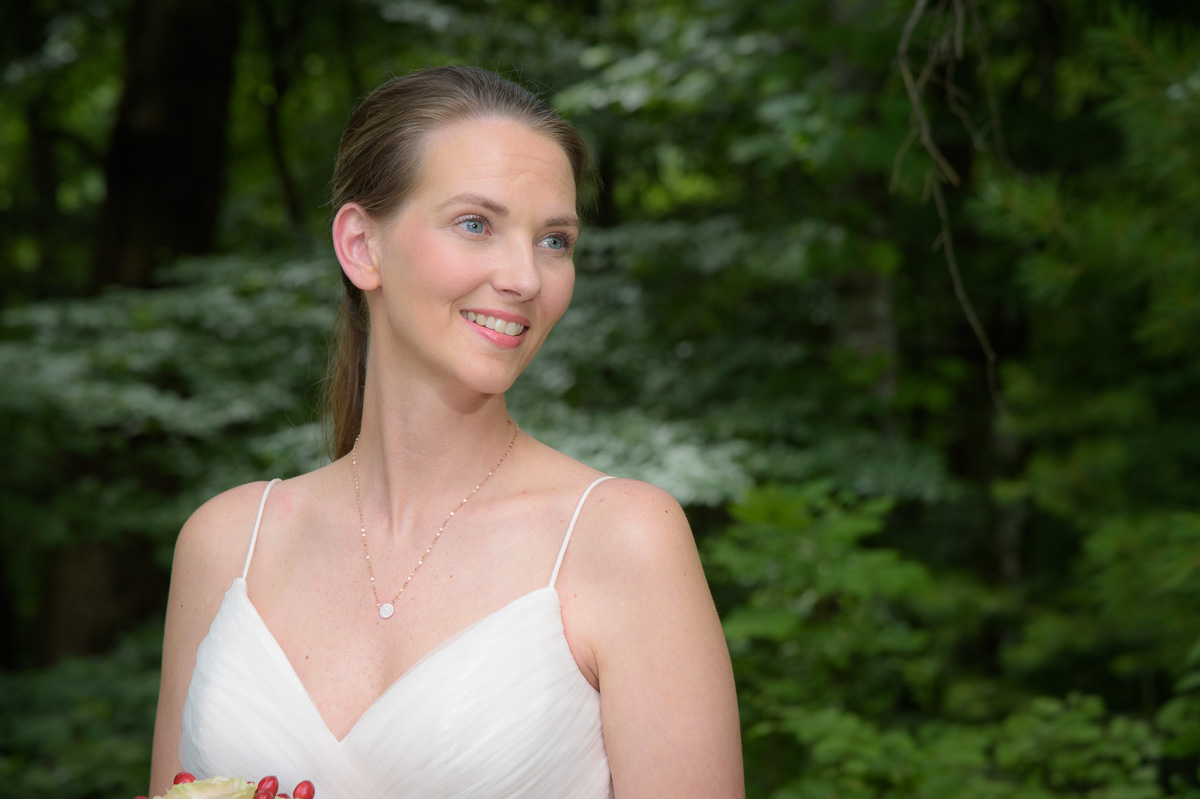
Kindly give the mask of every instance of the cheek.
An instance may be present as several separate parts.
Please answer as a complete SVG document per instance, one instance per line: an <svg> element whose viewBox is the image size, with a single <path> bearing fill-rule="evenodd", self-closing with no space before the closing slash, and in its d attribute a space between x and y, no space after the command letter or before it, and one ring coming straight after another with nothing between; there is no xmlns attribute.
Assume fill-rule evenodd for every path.
<svg viewBox="0 0 1200 799"><path fill-rule="evenodd" d="M544 282L543 291L547 301L547 309L556 322L567 309L572 298L575 279L575 273L573 265L559 272L554 274Z"/></svg>
<svg viewBox="0 0 1200 799"><path fill-rule="evenodd" d="M471 282L473 270L470 260L459 253L435 232L419 232L411 235L404 249L404 258L395 265L404 273L404 281L429 293L453 295Z"/></svg>

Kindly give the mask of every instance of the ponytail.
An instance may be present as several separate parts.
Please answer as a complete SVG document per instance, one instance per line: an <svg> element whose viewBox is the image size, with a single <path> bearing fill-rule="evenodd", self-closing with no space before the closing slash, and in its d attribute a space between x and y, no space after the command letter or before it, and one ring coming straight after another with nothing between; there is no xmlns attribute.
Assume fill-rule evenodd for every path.
<svg viewBox="0 0 1200 799"><path fill-rule="evenodd" d="M323 395L323 404L327 423L326 448L331 460L337 460L350 452L361 429L363 412L366 363L369 346L369 313L364 293L350 282L343 272L344 295L335 325L326 380Z"/></svg>

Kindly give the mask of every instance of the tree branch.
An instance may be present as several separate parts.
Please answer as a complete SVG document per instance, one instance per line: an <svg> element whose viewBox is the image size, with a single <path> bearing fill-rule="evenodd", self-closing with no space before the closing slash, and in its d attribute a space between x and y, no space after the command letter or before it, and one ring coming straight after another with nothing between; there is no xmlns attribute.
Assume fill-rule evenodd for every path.
<svg viewBox="0 0 1200 799"><path fill-rule="evenodd" d="M914 78L908 59L908 51L915 28L924 13L929 0L918 0L906 23L897 51L897 59L902 78L913 109L913 115L923 147L951 184L957 186L962 182L958 174L945 158L934 141L921 99L921 93Z"/></svg>
<svg viewBox="0 0 1200 799"><path fill-rule="evenodd" d="M999 107L994 85L991 79L990 64L988 59L985 35L976 0L964 0L970 13L972 34L980 62L978 71L984 86L990 117L990 125L984 127L993 130L996 152L1002 164L1011 171L1016 171L1008 153L1001 123Z"/></svg>
<svg viewBox="0 0 1200 799"><path fill-rule="evenodd" d="M913 125L894 158L891 183L893 192L899 184L901 163L914 141L918 140L937 168L926 173L923 202L932 196L939 218L939 232L931 247L942 250L951 279L955 296L986 359L987 382L992 403L1002 417L1008 413L999 390L996 352L965 288L957 260L949 214L942 186L943 181L959 187L961 179L934 142L922 100L926 85L931 81L943 88L952 112L962 120L976 148L982 149L985 135L989 128L996 131L997 150L1006 167L1010 163L1004 150L994 89L991 85L984 46L983 31L975 0L952 0L953 26L945 24L945 0L937 8L936 39L918 77L914 77L908 55L915 31L926 12L929 0L916 0L904 27L897 49L897 62L912 108ZM980 68L987 90L990 113L988 123L977 131L959 100L968 97L953 81L953 66L964 58L964 34L968 12L970 16L972 41L980 51ZM947 74L939 77L935 69L944 62Z"/></svg>
<svg viewBox="0 0 1200 799"><path fill-rule="evenodd" d="M931 173L928 177L928 185L937 209L940 225L940 232L933 246L942 249L952 281L955 295L980 346L985 355L987 362L986 370L989 389L994 407L1001 416L1007 415L1008 411L999 391L997 371L997 355L964 286L956 257L948 212L940 181Z"/></svg>

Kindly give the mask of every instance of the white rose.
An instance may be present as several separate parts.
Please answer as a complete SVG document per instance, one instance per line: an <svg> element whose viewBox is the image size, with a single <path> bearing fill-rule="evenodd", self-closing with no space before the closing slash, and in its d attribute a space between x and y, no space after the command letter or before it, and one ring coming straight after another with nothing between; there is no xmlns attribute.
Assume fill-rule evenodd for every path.
<svg viewBox="0 0 1200 799"><path fill-rule="evenodd" d="M215 777L208 779L175 785L164 795L154 799L252 799L255 792L255 785L238 778Z"/></svg>

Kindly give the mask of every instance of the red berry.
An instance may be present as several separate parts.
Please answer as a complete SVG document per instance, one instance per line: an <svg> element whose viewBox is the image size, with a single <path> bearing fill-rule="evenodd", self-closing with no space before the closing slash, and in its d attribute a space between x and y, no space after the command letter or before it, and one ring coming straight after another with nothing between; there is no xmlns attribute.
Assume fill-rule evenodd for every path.
<svg viewBox="0 0 1200 799"><path fill-rule="evenodd" d="M280 793L279 795L278 793L276 799L290 799L289 794L285 793Z"/></svg>
<svg viewBox="0 0 1200 799"><path fill-rule="evenodd" d="M311 781L305 780L297 785L293 792L294 799L314 799L315 793L314 785Z"/></svg>
<svg viewBox="0 0 1200 799"><path fill-rule="evenodd" d="M274 775L268 776L262 778L257 785L257 791L267 791L275 795L279 788L279 780Z"/></svg>
<svg viewBox="0 0 1200 799"><path fill-rule="evenodd" d="M180 771L174 778L173 784L182 784L195 782L196 779L194 775L185 771Z"/></svg>
<svg viewBox="0 0 1200 799"><path fill-rule="evenodd" d="M276 799L275 794L269 791L263 790L258 790L254 795L253 799Z"/></svg>

